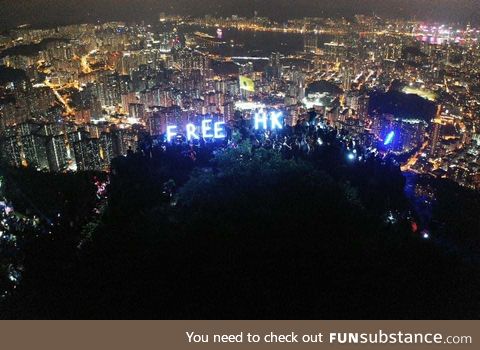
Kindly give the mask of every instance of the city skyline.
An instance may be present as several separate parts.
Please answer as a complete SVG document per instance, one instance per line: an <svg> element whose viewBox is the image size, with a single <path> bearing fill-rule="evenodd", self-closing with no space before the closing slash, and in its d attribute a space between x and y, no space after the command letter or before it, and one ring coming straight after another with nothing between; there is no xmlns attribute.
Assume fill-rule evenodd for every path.
<svg viewBox="0 0 480 350"><path fill-rule="evenodd" d="M299 1L270 13L271 2L231 2L215 8L216 1L179 1L172 7L146 0L139 7L136 1L103 2L97 6L54 1L30 2L23 12L15 12L10 21L30 19L33 25L16 26L0 32L0 313L4 318L105 319L309 319L313 318L396 319L469 319L480 315L480 215L480 25L469 21L464 13L462 23L439 19L448 12L453 17L472 10L465 1L426 0L417 5L407 1L398 9L396 0L378 8L362 1L315 2Z"/></svg>
<svg viewBox="0 0 480 350"><path fill-rule="evenodd" d="M199 16L210 14L221 16L236 14L243 16L252 16L256 10L259 15L281 20L311 16L353 17L356 13L368 15L375 14L386 17L404 19L414 19L429 21L456 22L477 24L480 5L476 0L388 0L379 2L375 0L315 0L311 1L303 0L293 2L286 0L274 0L260 1L256 0L240 1L208 0L193 1L189 0L87 0L80 3L72 0L65 0L61 2L50 0L4 0L0 14L0 22L4 29L27 23L37 26L53 26L74 23L118 20L155 22L156 13L162 12L193 16Z"/></svg>

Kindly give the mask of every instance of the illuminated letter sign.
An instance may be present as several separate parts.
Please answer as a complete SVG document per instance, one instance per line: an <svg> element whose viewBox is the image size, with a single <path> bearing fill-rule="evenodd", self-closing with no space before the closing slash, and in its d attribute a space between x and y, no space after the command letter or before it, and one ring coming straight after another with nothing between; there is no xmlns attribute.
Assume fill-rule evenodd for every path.
<svg viewBox="0 0 480 350"><path fill-rule="evenodd" d="M254 117L254 121L255 125L254 124L255 130L259 130L261 125L263 126L262 129L267 129L267 113L264 111L259 111L261 112L257 112Z"/></svg>
<svg viewBox="0 0 480 350"><path fill-rule="evenodd" d="M196 131L196 127L194 124L190 123L186 125L186 132L187 140L190 141L193 139L199 139L199 136L195 133Z"/></svg>
<svg viewBox="0 0 480 350"><path fill-rule="evenodd" d="M168 126L167 129L167 141L170 142L174 136L175 137L177 135L176 128L177 130L177 126Z"/></svg>
<svg viewBox="0 0 480 350"><path fill-rule="evenodd" d="M206 119L202 121L202 132L203 138L213 138L214 135L209 133L212 129L211 125L212 121L211 119Z"/></svg>
<svg viewBox="0 0 480 350"><path fill-rule="evenodd" d="M281 124L279 119L283 116L282 112L271 112L270 114L271 128L272 130L277 129L282 129L283 127L283 125Z"/></svg>
<svg viewBox="0 0 480 350"><path fill-rule="evenodd" d="M214 124L214 138L218 139L223 138L227 137L226 136L224 132L224 127L225 123L223 122L217 122L215 123Z"/></svg>
<svg viewBox="0 0 480 350"><path fill-rule="evenodd" d="M271 129L269 130L282 129L283 127L281 120L283 116L283 113L279 111L272 111L268 113L262 110L254 114L254 126L255 130L266 130L269 128Z"/></svg>
<svg viewBox="0 0 480 350"><path fill-rule="evenodd" d="M199 127L192 123L186 124L184 132L186 136L187 141L198 140L201 138L208 139L222 139L226 137L225 128L225 122L215 122L211 119L205 119L201 121L201 126ZM166 135L167 142L171 142L174 137L178 134L177 127L176 125L167 126Z"/></svg>

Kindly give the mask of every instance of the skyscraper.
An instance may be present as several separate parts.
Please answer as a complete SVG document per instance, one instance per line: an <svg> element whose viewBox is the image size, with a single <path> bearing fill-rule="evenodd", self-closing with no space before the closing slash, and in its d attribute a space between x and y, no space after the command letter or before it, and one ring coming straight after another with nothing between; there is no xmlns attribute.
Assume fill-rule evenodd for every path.
<svg viewBox="0 0 480 350"><path fill-rule="evenodd" d="M309 53L315 53L317 49L318 45L318 38L316 34L306 34L304 38L304 52Z"/></svg>

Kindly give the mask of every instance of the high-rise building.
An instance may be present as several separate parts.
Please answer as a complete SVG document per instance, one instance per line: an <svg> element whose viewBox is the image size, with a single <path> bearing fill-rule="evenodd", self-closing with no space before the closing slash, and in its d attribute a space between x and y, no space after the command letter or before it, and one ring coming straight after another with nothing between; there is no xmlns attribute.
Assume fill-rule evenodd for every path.
<svg viewBox="0 0 480 350"><path fill-rule="evenodd" d="M441 127L442 127L441 123L435 122L434 122L431 127L430 142L430 154L435 158L438 153L438 146L440 137Z"/></svg>
<svg viewBox="0 0 480 350"><path fill-rule="evenodd" d="M318 45L318 38L316 34L306 34L304 37L304 52L307 53L314 53L317 51Z"/></svg>

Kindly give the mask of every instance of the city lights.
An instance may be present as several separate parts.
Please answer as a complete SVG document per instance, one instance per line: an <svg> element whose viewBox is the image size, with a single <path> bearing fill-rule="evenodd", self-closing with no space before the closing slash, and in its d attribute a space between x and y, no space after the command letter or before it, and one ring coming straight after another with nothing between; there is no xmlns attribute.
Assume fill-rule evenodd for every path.
<svg viewBox="0 0 480 350"><path fill-rule="evenodd" d="M229 0L98 1L58 0L3 0L0 36L0 307L2 318L150 318L158 317L208 319L242 316L268 319L358 317L473 318L480 314L479 291L480 115L480 20L473 0L293 1L263 0ZM239 335L214 332L182 337L203 343L210 335L226 343ZM263 339L288 343L298 330L280 334L271 328ZM320 339L322 329L313 329L302 335L307 339ZM261 337L244 327L238 333L249 337ZM335 342L346 343L340 328L336 338ZM354 334L351 343L360 342Z"/></svg>

